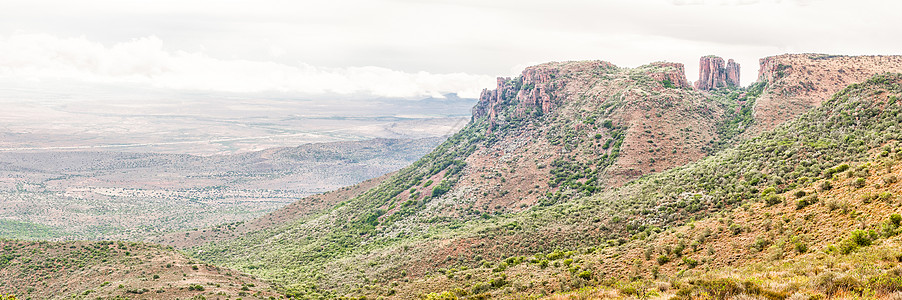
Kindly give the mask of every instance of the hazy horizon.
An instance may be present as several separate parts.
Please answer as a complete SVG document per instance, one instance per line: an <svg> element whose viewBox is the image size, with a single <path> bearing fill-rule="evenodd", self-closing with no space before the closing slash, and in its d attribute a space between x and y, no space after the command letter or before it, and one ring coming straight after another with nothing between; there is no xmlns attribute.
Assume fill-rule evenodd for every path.
<svg viewBox="0 0 902 300"><path fill-rule="evenodd" d="M318 114L333 117L349 117L362 112L372 113L367 117L396 117L432 123L435 127L412 125L400 130L448 131L469 114L469 107L456 102L422 114L423 107L409 107L410 99L441 98L448 93L472 100L485 88L493 88L497 76L516 76L524 67L549 61L604 60L626 68L661 60L684 63L688 81L698 79L698 57L713 54L742 64L741 83L746 86L755 80L759 58L785 53L816 52L835 54L901 54L902 42L892 38L902 22L895 14L902 4L881 2L728 0L720 1L569 1L550 3L539 1L406 1L402 0L297 2L289 1L159 1L147 2L95 0L75 2L55 0L33 1L12 0L0 14L0 100L6 108L0 115L0 148L85 147L121 147L115 144L223 142L218 146L190 151L216 153L320 141L359 139L375 137L406 137L377 127L377 121L354 124L300 123L294 119ZM47 142L29 144L23 137ZM230 148L233 140L244 144Z"/></svg>

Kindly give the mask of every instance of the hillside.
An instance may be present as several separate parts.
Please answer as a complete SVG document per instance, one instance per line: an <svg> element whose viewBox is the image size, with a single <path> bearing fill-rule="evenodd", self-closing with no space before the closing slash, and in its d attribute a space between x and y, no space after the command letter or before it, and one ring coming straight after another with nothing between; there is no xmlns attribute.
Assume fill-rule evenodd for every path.
<svg viewBox="0 0 902 300"><path fill-rule="evenodd" d="M607 62L589 61L544 64L528 68L517 78L499 78L496 91L485 91L474 109L474 123L486 118L490 143L483 144L466 159L467 168L460 180L462 188L456 189L453 195L460 199L471 199L474 211L516 212L547 199L547 193L557 193L551 198L558 199L572 196L564 193L570 189L577 194L588 194L620 185L639 176L685 164L705 156L708 148L720 139L716 125L728 117L727 113L738 103L725 97L709 97L689 87L685 77L683 65L674 63L654 63L634 69L619 68Z"/></svg>
<svg viewBox="0 0 902 300"><path fill-rule="evenodd" d="M442 139L431 138L411 140L379 139L364 141L320 143L237 154L202 156L179 154L69 151L19 152L0 152L0 197L6 201L0 201L0 237L27 239L122 239L141 240L164 233L250 220L311 195L348 186L398 170L432 150Z"/></svg>
<svg viewBox="0 0 902 300"><path fill-rule="evenodd" d="M902 73L902 56L854 56L815 54L786 54L762 58L759 62L758 82L768 82L766 91L755 104L754 109L755 122L748 132L752 135L771 129L784 122L793 119L810 109L818 106L834 94L851 84L861 82L876 74L887 72Z"/></svg>
<svg viewBox="0 0 902 300"><path fill-rule="evenodd" d="M617 190L525 213L476 223L454 230L448 230L426 241L408 244L413 250L399 247L376 254L362 255L344 261L345 266L375 265L397 270L418 270L417 266L430 265L421 273L411 271L392 273L399 284L370 285L354 291L363 295L392 294L402 298L422 296L426 292L447 292L461 296L485 294L505 298L545 295L599 285L612 289L644 281L684 282L689 289L703 287L711 277L740 278L732 284L739 286L747 279L762 284L753 274L767 274L767 288L780 292L833 293L842 288L859 290L879 284L883 274L899 265L897 223L889 218L900 210L898 177L902 132L896 125L902 115L902 75L879 75L859 85L853 85L806 114L756 138L698 162L666 172L644 177ZM804 276L817 277L824 271L815 266L822 265L838 279L854 276L858 285L848 287L824 285L780 273L814 261L814 266ZM902 285L891 285L869 292L885 295L902 289ZM878 246L845 256L867 243L864 238ZM887 285L899 279L897 273L886 273ZM410 264L390 259L396 255L405 255ZM794 288L778 278L800 281ZM854 265L877 257L876 264ZM853 229L872 230L863 237ZM857 235L855 244L849 244L849 237Z"/></svg>
<svg viewBox="0 0 902 300"><path fill-rule="evenodd" d="M2 251L0 255L0 294L12 294L22 299L203 299L230 298L234 297L246 299L267 299L278 296L269 284L232 270L208 265L189 258L171 248L148 244L124 242L39 242L0 240Z"/></svg>

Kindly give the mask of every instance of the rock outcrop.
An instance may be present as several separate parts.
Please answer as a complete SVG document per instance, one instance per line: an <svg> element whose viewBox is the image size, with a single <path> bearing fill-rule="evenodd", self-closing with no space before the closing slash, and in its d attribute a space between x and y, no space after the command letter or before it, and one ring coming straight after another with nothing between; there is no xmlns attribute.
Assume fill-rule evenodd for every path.
<svg viewBox="0 0 902 300"><path fill-rule="evenodd" d="M560 71L559 66L547 64L526 68L519 77L512 79L508 77L498 77L495 90L484 89L472 111L472 120L488 116L490 132L495 125L499 106L506 105L516 105L516 111L521 114L530 111L546 114L550 112L555 105L553 95L556 88L554 80ZM612 64L605 62L595 62L590 64L593 68L617 68Z"/></svg>
<svg viewBox="0 0 902 300"><path fill-rule="evenodd" d="M525 69L521 74L521 76L513 80L508 77L498 77L496 87L494 90L483 89L478 102L473 109L473 118L476 119L484 116L488 116L490 120L494 118L495 106L505 103L515 104L522 109L531 108L541 109L542 113L547 113L551 110L553 105L551 92L554 88L551 83L559 69L540 66L536 66Z"/></svg>
<svg viewBox="0 0 902 300"><path fill-rule="evenodd" d="M698 90L712 90L723 87L733 87L740 86L740 65L731 59L726 62L720 57L709 55L700 58L699 67L699 78L695 85Z"/></svg>
<svg viewBox="0 0 902 300"><path fill-rule="evenodd" d="M740 65L733 60L734 59L729 59L727 63L726 70L726 81L727 85L734 86L740 86Z"/></svg>
<svg viewBox="0 0 902 300"><path fill-rule="evenodd" d="M646 72L647 75L658 81L671 83L674 87L685 88L691 88L691 86L686 78L684 66L682 63L662 62L656 62L648 65L655 68L653 71Z"/></svg>

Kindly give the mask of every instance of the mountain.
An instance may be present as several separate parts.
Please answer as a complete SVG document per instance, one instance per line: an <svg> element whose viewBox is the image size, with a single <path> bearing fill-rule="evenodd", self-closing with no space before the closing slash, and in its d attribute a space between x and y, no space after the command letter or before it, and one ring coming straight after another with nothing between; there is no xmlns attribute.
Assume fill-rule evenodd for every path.
<svg viewBox="0 0 902 300"><path fill-rule="evenodd" d="M821 106L761 136L686 166L644 177L620 189L485 222L473 222L441 236L418 250L394 251L389 255L358 255L361 264L382 265L393 255L408 255L402 269L429 264L431 276L426 274L394 279L406 283L395 287L384 285L372 290L408 298L430 292L447 292L461 296L485 293L509 299L577 290L591 285L610 290L635 283L660 281L704 290L708 274L736 280L737 293L744 293L743 280L756 280L740 272L740 281L729 271L739 268L753 273L768 267L786 269L789 263L801 265L790 251L799 243L807 261L815 261L828 270L807 269L804 274L814 279L827 270L838 278L852 276L857 284L846 289L873 289L870 295L879 296L902 290L897 273L888 273L899 265L898 239L892 214L899 213L897 162L902 159L902 131L897 125L902 115L902 74L879 75L861 84L852 85ZM846 287L796 279L796 287L787 287L785 282L772 282L782 289L827 294ZM857 266L835 265L877 256L882 264ZM880 241L877 253L853 253L855 249ZM885 290L875 290L881 283L881 277L889 281ZM857 269L867 269L869 273L855 274Z"/></svg>
<svg viewBox="0 0 902 300"><path fill-rule="evenodd" d="M692 89L685 78L682 64L656 63L634 69L618 68L608 62L588 62L551 63L528 68L516 79L499 79L498 90L484 92L474 110L473 121L430 154L369 190L336 206L241 236L234 233L224 233L238 238L206 245L194 250L197 255L213 262L243 268L254 274L305 290L304 282L315 281L320 271L304 271L367 248L380 248L400 240L426 236L436 227L457 227L466 222L519 211L538 205L550 205L618 186L643 174L678 166L705 156L722 138L717 129L721 123L732 118L739 102L722 94L704 94Z"/></svg>

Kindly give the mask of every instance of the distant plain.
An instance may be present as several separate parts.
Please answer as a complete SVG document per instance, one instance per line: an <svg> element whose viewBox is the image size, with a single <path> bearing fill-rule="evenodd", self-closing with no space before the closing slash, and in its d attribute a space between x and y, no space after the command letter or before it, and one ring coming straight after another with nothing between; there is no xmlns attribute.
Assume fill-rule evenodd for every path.
<svg viewBox="0 0 902 300"><path fill-rule="evenodd" d="M88 86L72 87L70 93L41 91L37 86L4 87L0 104L5 110L0 120L0 237L34 239L143 239L153 235L251 219L307 196L346 186L399 169L419 158L468 121L473 100L449 97L416 100L394 99L306 100L277 95L238 95L177 93L150 89L132 89L128 92Z"/></svg>

